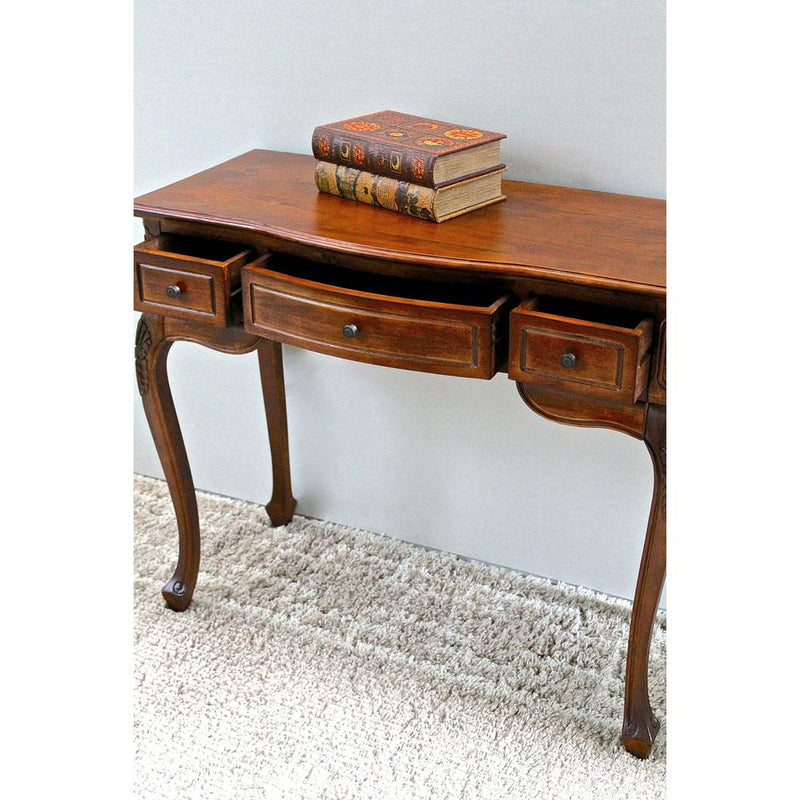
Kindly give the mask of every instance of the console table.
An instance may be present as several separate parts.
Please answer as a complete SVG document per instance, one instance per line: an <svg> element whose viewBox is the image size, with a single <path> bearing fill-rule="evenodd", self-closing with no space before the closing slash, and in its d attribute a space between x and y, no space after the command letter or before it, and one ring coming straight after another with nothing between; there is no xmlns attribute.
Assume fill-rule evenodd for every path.
<svg viewBox="0 0 800 800"><path fill-rule="evenodd" d="M173 341L190 341L230 354L257 351L272 459L273 489L266 511L275 526L289 522L296 506L291 487L281 343L338 357L405 369L483 379L505 371L530 409L552 420L572 425L608 427L643 440L654 466L654 491L633 606L627 659L622 739L629 753L647 758L659 727L648 700L648 662L652 627L665 575L666 494L665 203L659 200L511 181L502 183L508 200L438 225L316 192L313 157L256 149L201 173L135 199L135 214L143 219L146 239L134 248L134 305L142 314L136 336L135 359L138 388L173 501L179 533L177 570L162 591L169 607L180 612L189 606L199 570L200 534L194 486L168 382L167 355Z"/></svg>

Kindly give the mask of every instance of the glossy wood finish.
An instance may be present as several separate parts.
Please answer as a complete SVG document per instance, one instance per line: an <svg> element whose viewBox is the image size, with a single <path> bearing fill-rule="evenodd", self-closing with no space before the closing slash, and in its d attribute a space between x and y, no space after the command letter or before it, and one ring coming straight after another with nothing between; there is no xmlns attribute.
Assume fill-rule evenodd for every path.
<svg viewBox="0 0 800 800"><path fill-rule="evenodd" d="M541 416L560 423L582 427L601 427L619 431L642 439L647 408L646 403L637 403L630 405L623 405L539 386L534 383L517 382L518 392L526 405Z"/></svg>
<svg viewBox="0 0 800 800"><path fill-rule="evenodd" d="M240 271L242 266L255 258L254 252L229 243L212 241L190 237L159 235L134 246L134 306L136 310L173 317L201 320L208 324L223 327L235 321L235 315L232 303L240 284ZM171 295L167 289L179 289L177 296Z"/></svg>
<svg viewBox="0 0 800 800"><path fill-rule="evenodd" d="M179 540L178 562L173 575L161 591L169 607L181 612L189 606L196 585L200 561L200 527L193 480L168 380L167 357L172 344L177 341L193 342L227 354L244 354L258 349L264 399L273 464L273 496L267 511L275 524L284 524L291 519L295 504L291 494L284 388L280 345L245 333L241 328L220 329L191 320L171 319L156 315L142 314L137 328L135 352L137 383L150 429L176 512Z"/></svg>
<svg viewBox="0 0 800 800"><path fill-rule="evenodd" d="M545 278L575 286L606 288L664 300L665 296L665 203L659 200L503 180L506 201L435 226L394 213L317 192L313 178L315 160L310 156L254 150L191 177L137 198L134 206L137 216L212 224L220 236L225 228L242 240L257 238L269 248L285 252L287 243L304 244L334 254L349 254L400 263L526 278Z"/></svg>
<svg viewBox="0 0 800 800"><path fill-rule="evenodd" d="M630 405L640 399L647 385L654 320L628 311L591 309L584 311L581 305L563 307L564 303L548 304L544 298L533 298L517 306L510 314L509 349L509 377L518 381L534 381L540 385Z"/></svg>
<svg viewBox="0 0 800 800"><path fill-rule="evenodd" d="M607 427L644 440L654 461L655 487L633 608L626 677L623 741L630 753L646 758L658 728L648 700L647 676L650 636L665 572L666 341L665 205L662 201L508 181L502 187L509 200L437 226L316 192L313 180L314 158L290 154L254 151L135 200L149 237L190 236L203 248L225 243L260 256L258 263L240 266L243 291L237 294L234 277L228 283L227 328L214 327L171 307L159 313L178 315L168 320L144 314L137 342L137 373L145 407L170 487L179 523L180 552L176 574L164 590L168 603L177 610L188 605L199 565L199 538L191 477L166 378L166 353L172 340L185 339L228 352L258 351L273 464L273 495L266 508L275 525L289 521L296 505L291 489L281 341L347 358L424 371L487 377L506 367L524 402L536 413L564 424ZM562 342L576 357L576 371L563 374L549 362L562 355ZM355 337L344 338L342 327L355 324ZM245 317L247 332L230 321ZM161 279L149 278L157 295Z"/></svg>
<svg viewBox="0 0 800 800"><path fill-rule="evenodd" d="M497 327L510 296L487 292L482 305L468 305L436 299L436 292L418 289L413 297L363 292L360 282L341 280L334 286L272 269L247 267L242 276L245 329L253 333L322 353L373 364L467 377L491 378L496 372Z"/></svg>

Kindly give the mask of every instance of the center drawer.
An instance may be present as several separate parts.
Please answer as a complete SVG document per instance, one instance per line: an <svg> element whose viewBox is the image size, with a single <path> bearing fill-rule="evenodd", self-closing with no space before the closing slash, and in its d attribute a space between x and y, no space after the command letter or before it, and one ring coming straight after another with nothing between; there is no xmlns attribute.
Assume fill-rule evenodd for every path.
<svg viewBox="0 0 800 800"><path fill-rule="evenodd" d="M509 296L490 289L418 282L338 268L331 265L274 256L262 266L247 266L242 271L245 329L268 338L338 357L399 368L436 373L488 379L496 373L499 332L504 329Z"/></svg>

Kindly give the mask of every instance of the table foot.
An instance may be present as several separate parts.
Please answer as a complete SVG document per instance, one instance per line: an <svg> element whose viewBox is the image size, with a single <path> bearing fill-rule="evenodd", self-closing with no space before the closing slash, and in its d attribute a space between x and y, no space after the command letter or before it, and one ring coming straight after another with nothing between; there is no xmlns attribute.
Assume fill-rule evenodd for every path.
<svg viewBox="0 0 800 800"><path fill-rule="evenodd" d="M173 576L162 589L162 594L169 608L175 611L184 611L190 605L193 591L187 591L187 584L184 578L177 573Z"/></svg>
<svg viewBox="0 0 800 800"><path fill-rule="evenodd" d="M622 740L624 746L627 751L638 758L647 759L651 753L655 738L660 728L660 723L648 708L642 715L630 719L626 716L623 727Z"/></svg>
<svg viewBox="0 0 800 800"><path fill-rule="evenodd" d="M293 518L296 507L296 500L292 497L288 498L281 498L277 501L271 500L265 507L268 516L273 525L277 527L290 523Z"/></svg>

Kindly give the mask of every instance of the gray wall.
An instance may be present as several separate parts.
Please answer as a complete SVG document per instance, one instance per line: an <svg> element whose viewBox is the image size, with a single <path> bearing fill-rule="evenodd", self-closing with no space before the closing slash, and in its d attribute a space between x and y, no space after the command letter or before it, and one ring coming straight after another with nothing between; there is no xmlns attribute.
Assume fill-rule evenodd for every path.
<svg viewBox="0 0 800 800"><path fill-rule="evenodd" d="M665 7L660 0L509 2L237 2L136 0L135 77L135 192L143 193L255 147L308 153L314 125L387 107L507 132L502 152L512 178L664 198L665 194ZM298 511L631 598L653 483L649 458L640 442L610 431L567 428L537 417L522 404L512 383L502 374L487 382L426 375L350 363L285 346L291 453ZM261 502L268 498L270 468L255 356L230 357L179 342L169 356L173 390L198 488ZM148 475L162 475L137 397L135 408L135 470ZM133 236L143 238L138 220Z"/></svg>

